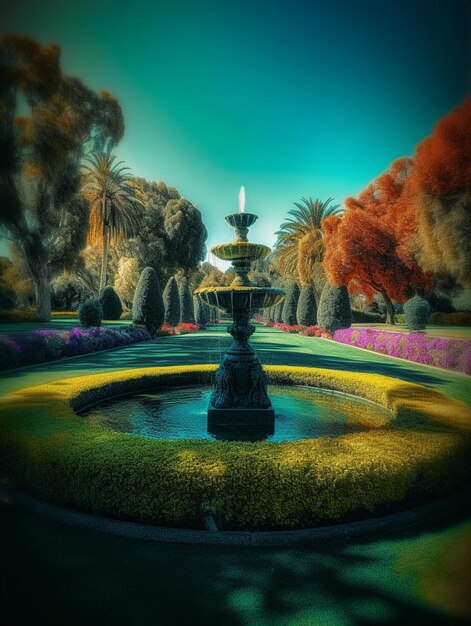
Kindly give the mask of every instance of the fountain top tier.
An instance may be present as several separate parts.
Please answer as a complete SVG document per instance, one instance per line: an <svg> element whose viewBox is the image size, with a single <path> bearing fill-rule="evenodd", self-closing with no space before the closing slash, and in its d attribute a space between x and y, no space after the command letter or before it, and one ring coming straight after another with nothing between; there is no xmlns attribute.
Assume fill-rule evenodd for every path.
<svg viewBox="0 0 471 626"><path fill-rule="evenodd" d="M229 287L212 287L200 288L196 292L207 304L231 311L244 308L252 309L261 309L273 306L283 300L284 294L281 290L267 287L256 287L252 285L248 277L252 262L257 259L265 258L270 253L270 248L265 245L249 242L247 237L249 228L257 219L258 215L241 211L228 215L225 219L236 230L236 239L230 243L219 244L211 248L211 252L219 259L231 261L236 276Z"/></svg>
<svg viewBox="0 0 471 626"><path fill-rule="evenodd" d="M257 220L258 216L252 213L239 212L228 215L225 219L236 230L236 238L234 242L220 244L211 248L211 252L218 258L232 262L237 275L237 268L243 264L249 264L254 260L266 257L270 251L270 247L260 244L249 242L247 236L249 227ZM245 279L242 283L239 281L234 284L247 286L251 284Z"/></svg>

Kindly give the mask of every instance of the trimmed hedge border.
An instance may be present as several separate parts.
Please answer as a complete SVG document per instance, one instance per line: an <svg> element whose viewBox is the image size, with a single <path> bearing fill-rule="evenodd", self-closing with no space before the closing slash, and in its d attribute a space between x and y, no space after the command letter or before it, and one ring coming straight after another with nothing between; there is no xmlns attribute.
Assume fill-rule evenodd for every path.
<svg viewBox="0 0 471 626"><path fill-rule="evenodd" d="M308 385L353 394L378 403L391 410L391 420L368 431L331 438L308 439L284 443L189 440L155 440L111 431L85 421L73 412L109 397L152 389L211 383L217 365L192 366L143 368L54 381L48 384L24 389L5 397L0 406L0 423L2 468L18 487L46 501L95 514L162 525L201 528L203 519L210 515L226 530L264 530L301 528L343 522L388 512L394 506L409 500L411 506L423 498L441 495L459 484L468 475L471 444L471 411L464 405L432 389L383 376L300 367L266 366L272 384Z"/></svg>

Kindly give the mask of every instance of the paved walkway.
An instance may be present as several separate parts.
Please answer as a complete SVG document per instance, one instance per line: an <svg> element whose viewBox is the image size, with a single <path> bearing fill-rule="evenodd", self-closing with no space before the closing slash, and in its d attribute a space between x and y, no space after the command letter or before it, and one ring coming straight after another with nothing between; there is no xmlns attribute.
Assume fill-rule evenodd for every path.
<svg viewBox="0 0 471 626"><path fill-rule="evenodd" d="M392 532L383 537L283 548L255 548L156 544L63 525L21 510L0 498L0 551L4 575L2 613L15 616L11 624L31 623L53 625L112 624L116 626L199 626L300 626L390 624L464 624L471 615L469 599L469 556L464 548L471 544L471 520L463 511L444 522L424 520L421 527L400 534ZM254 337L254 345L262 362L314 366L383 373L435 387L470 403L468 377L417 366L329 342L260 328ZM230 339L216 328L203 333L161 339L108 352L2 374L0 392L65 376L73 376L111 369L181 363L218 362Z"/></svg>

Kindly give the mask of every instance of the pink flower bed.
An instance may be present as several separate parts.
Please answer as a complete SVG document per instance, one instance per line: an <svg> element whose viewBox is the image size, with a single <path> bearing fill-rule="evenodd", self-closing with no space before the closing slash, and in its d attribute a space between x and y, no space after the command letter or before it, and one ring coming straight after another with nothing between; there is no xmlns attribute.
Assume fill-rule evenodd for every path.
<svg viewBox="0 0 471 626"><path fill-rule="evenodd" d="M58 359L65 357L71 357L148 340L153 337L144 328L131 325L116 328L94 327L86 329L76 328L64 331L48 330L38 330L27 333L12 336L4 335L0 336L0 370L30 365Z"/></svg>
<svg viewBox="0 0 471 626"><path fill-rule="evenodd" d="M352 327L335 331L333 338L337 342L362 348L395 357L399 357L415 362L471 374L471 341L464 340L433 337L420 333L405 333L379 330L370 328L356 328Z"/></svg>

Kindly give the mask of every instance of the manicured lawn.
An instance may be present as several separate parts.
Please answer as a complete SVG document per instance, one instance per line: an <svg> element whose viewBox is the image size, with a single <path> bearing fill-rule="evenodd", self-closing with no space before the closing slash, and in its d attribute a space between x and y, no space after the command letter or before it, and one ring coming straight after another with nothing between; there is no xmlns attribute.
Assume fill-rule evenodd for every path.
<svg viewBox="0 0 471 626"><path fill-rule="evenodd" d="M43 330L43 329L60 331L69 330L73 328L80 327L80 323L77 317L72 317L68 318L54 318L47 322L29 322L7 323L0 323L0 334L9 335L30 332L36 330ZM108 327L120 326L133 323L129 320L119 320L115 321L107 320L103 322L103 326L110 326Z"/></svg>
<svg viewBox="0 0 471 626"><path fill-rule="evenodd" d="M24 623L26 612L34 614L36 624L100 624L111 621L115 626L132 624L195 625L337 625L409 623L422 624L461 624L471 617L468 588L470 583L469 556L466 549L471 539L471 520L468 513L452 514L446 523L426 520L415 530L362 540L343 541L286 548L239 548L153 544L70 527L21 511L3 499L0 541L4 573L4 612L16 615L18 624ZM291 335L267 328L258 328L252 342L263 363L297 365L380 373L429 386L471 405L471 377L404 362L321 339ZM0 380L0 393L60 378L144 366L218 362L231 340L222 328L184 336L166 337L100 354L3 373Z"/></svg>

